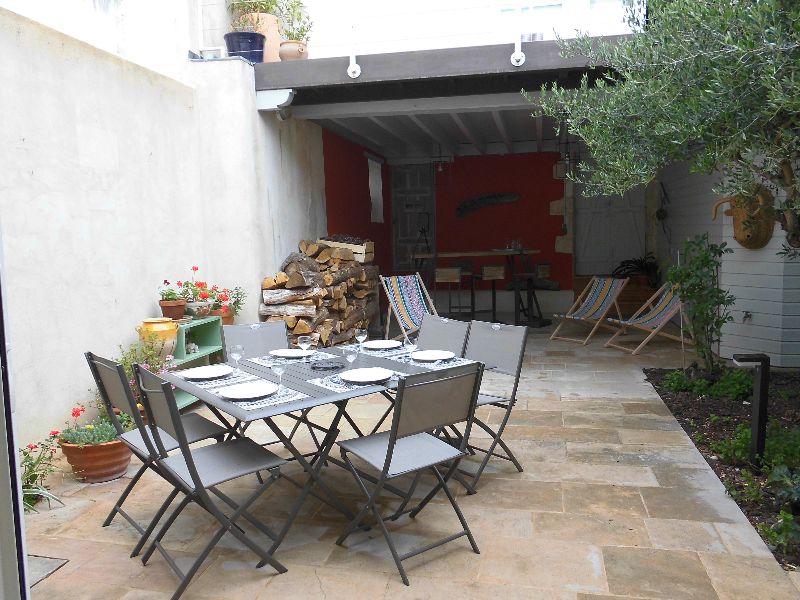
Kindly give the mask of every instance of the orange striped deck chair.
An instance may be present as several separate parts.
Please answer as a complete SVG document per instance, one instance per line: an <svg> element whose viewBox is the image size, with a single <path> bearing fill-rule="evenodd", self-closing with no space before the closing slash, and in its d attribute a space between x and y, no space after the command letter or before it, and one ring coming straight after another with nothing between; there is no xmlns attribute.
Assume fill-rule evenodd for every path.
<svg viewBox="0 0 800 600"><path fill-rule="evenodd" d="M612 307L616 309L617 315L622 320L621 314L617 300L619 295L628 282L628 278L599 277L595 275L577 298L573 305L566 314L555 314L554 317L560 318L561 322L551 335L550 340L556 339L575 342L586 345L599 327L613 328L604 322L608 313ZM589 334L583 339L559 336L558 332L567 321L582 322L593 326Z"/></svg>
<svg viewBox="0 0 800 600"><path fill-rule="evenodd" d="M390 317L393 313L402 333L393 339L408 338L409 334L415 333L420 327L425 314L439 315L418 272L413 275L380 277L381 282L388 299L387 317L386 321L385 338L388 339L390 326Z"/></svg>
<svg viewBox="0 0 800 600"><path fill-rule="evenodd" d="M675 340L693 342L689 340L684 340L680 337L661 331L673 317L681 311L681 302L675 285L665 284L639 309L628 319L606 319L611 323L621 328L606 342L605 346L621 349L636 355L656 336L660 335ZM617 337L624 334L628 328L632 328L647 332L649 334L636 348L630 348L614 342Z"/></svg>

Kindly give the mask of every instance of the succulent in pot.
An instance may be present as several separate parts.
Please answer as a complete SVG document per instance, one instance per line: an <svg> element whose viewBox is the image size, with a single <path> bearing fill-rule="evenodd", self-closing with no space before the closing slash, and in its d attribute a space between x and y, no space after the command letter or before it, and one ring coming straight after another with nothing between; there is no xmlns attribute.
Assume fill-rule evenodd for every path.
<svg viewBox="0 0 800 600"><path fill-rule="evenodd" d="M80 424L79 420L87 409L82 405L76 405L71 411L72 420L59 432L58 443L77 477L91 483L105 482L121 477L126 471L131 459L131 451L126 445L117 439L118 432L107 416L99 416L87 424Z"/></svg>

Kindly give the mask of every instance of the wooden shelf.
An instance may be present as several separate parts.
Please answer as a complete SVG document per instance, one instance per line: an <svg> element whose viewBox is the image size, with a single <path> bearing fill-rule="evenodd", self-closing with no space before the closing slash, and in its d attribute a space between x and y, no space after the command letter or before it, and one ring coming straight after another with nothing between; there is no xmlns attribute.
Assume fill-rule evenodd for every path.
<svg viewBox="0 0 800 600"><path fill-rule="evenodd" d="M221 332L221 318L216 316L196 319L188 323L179 325L175 350L173 355L176 367L185 368L220 362L224 359ZM197 398L181 390L175 389L175 397L179 408L184 408L196 402ZM190 354L186 353L186 345L191 342L196 343L200 349L196 352Z"/></svg>

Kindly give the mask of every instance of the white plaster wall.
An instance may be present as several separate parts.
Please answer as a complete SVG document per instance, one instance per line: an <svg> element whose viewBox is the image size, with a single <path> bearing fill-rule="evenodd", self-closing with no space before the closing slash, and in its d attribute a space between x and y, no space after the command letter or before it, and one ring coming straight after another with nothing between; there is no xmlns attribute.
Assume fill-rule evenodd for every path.
<svg viewBox="0 0 800 600"><path fill-rule="evenodd" d="M311 123L279 123L256 113L252 66L240 60L186 63L192 86L175 81L18 16L0 8L0 81L0 170L0 215L7 293L5 301L14 360L11 366L20 442L38 438L63 422L72 403L92 401L92 382L82 354L87 349L106 356L118 355L118 345L134 342L141 318L158 315L157 289L162 280L188 277L190 265L200 265L199 277L229 286L242 285L251 293L239 321L256 322L259 282L266 273L274 271L292 242L325 232L321 130Z"/></svg>

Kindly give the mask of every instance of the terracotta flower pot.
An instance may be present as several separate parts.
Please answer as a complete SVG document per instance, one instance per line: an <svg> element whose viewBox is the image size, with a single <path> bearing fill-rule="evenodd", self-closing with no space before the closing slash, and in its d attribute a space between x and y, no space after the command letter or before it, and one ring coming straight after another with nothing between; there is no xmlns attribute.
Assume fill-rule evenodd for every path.
<svg viewBox="0 0 800 600"><path fill-rule="evenodd" d="M169 318L175 320L182 318L184 316L187 302L184 298L179 300L160 300L159 303L163 317Z"/></svg>
<svg viewBox="0 0 800 600"><path fill-rule="evenodd" d="M78 445L64 442L58 442L75 475L89 483L96 483L114 480L122 476L126 471L131 460L131 450L119 440L95 445L87 445L82 448Z"/></svg>
<svg viewBox="0 0 800 600"><path fill-rule="evenodd" d="M282 61L293 60L308 59L307 46L305 42L294 40L289 40L281 43L279 49L279 56Z"/></svg>
<svg viewBox="0 0 800 600"><path fill-rule="evenodd" d="M277 16L267 13L249 13L246 17L253 25L256 32L262 34L266 38L263 51L263 62L275 62L279 61L280 29L279 20Z"/></svg>
<svg viewBox="0 0 800 600"><path fill-rule="evenodd" d="M224 313L222 309L216 309L211 311L211 316L220 316L223 325L230 325L234 324L235 316L229 311L225 311Z"/></svg>

